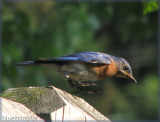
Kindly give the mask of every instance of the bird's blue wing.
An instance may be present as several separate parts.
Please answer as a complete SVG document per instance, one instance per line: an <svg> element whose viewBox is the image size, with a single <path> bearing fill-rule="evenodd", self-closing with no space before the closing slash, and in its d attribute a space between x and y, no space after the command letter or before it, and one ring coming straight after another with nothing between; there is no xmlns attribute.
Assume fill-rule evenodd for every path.
<svg viewBox="0 0 160 122"><path fill-rule="evenodd" d="M44 61L47 63L47 62L50 63L57 61L62 61L73 62L77 62L90 63L105 64L111 64L111 56L107 54L96 52L81 52L83 53L71 54L73 55L64 56L56 58L50 59L38 59L37 62Z"/></svg>

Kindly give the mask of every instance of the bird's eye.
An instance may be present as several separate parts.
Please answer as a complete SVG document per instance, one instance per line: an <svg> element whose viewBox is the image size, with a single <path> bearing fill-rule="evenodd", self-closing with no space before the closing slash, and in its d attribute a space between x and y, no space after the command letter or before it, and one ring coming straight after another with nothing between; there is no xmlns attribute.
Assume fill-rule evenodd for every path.
<svg viewBox="0 0 160 122"><path fill-rule="evenodd" d="M130 67L126 66L125 65L124 70L129 70L129 68Z"/></svg>

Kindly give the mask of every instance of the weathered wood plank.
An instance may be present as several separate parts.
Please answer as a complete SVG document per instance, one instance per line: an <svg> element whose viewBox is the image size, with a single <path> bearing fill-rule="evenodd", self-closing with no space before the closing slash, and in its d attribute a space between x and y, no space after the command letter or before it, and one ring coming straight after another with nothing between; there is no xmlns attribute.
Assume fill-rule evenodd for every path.
<svg viewBox="0 0 160 122"><path fill-rule="evenodd" d="M1 99L0 102L1 109L0 111L2 111L1 120L9 120L7 121L12 120L30 120L34 121L41 120L43 122L45 121L39 117L33 112L25 106L23 104L9 100L4 98L0 98Z"/></svg>
<svg viewBox="0 0 160 122"><path fill-rule="evenodd" d="M111 121L106 117L104 116L94 108L81 98L77 97L66 92L53 86L51 87L29 87L15 88L9 89L1 94L2 97L21 103L28 107L31 111L38 115L42 119L51 121L52 120L85 120L83 121L90 120L104 120ZM19 112L24 110L19 109L21 110Z"/></svg>
<svg viewBox="0 0 160 122"><path fill-rule="evenodd" d="M94 108L81 98L74 96L70 94L55 87L52 88L55 89L56 92L60 95L64 102L65 102L66 106L64 109L66 113L63 114L65 114L64 116L69 119L70 118L80 115L78 116L80 117L76 119L81 120L108 120L109 122L109 119L104 116ZM71 109L71 111L68 110ZM67 114L68 113L70 114Z"/></svg>

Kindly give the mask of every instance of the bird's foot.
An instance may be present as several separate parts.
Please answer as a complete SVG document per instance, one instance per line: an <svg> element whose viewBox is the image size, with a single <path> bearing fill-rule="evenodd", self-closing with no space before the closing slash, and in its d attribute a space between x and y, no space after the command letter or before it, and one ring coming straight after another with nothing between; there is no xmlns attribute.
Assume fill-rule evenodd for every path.
<svg viewBox="0 0 160 122"><path fill-rule="evenodd" d="M76 88L80 90L77 91L73 93L95 93L100 91L98 89L94 89L96 88L94 87L98 85L94 83L81 83L68 79L70 80L67 80L69 84L72 88Z"/></svg>
<svg viewBox="0 0 160 122"><path fill-rule="evenodd" d="M97 86L97 84L93 83L79 83L79 86L86 87L93 86Z"/></svg>
<svg viewBox="0 0 160 122"><path fill-rule="evenodd" d="M73 93L91 93L89 94L93 93L97 93L100 92L99 89L95 88L92 87L94 86L78 86L75 88L79 89L75 92Z"/></svg>
<svg viewBox="0 0 160 122"><path fill-rule="evenodd" d="M97 86L97 84L93 83L80 83L69 79L68 81L67 79L68 82L71 87L86 87L93 86Z"/></svg>
<svg viewBox="0 0 160 122"><path fill-rule="evenodd" d="M91 94L101 92L97 90L94 91L93 89L92 91L84 90L79 89L79 90L74 91L73 93L77 94L78 93L84 93Z"/></svg>

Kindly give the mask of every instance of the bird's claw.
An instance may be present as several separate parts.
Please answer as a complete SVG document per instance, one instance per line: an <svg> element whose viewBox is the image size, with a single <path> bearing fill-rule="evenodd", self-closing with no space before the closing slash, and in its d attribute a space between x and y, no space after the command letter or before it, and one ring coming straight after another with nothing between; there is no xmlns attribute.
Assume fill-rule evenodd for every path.
<svg viewBox="0 0 160 122"><path fill-rule="evenodd" d="M96 86L96 84L94 83L80 83L79 86L85 87L92 86Z"/></svg>
<svg viewBox="0 0 160 122"><path fill-rule="evenodd" d="M97 84L93 83L80 83L72 80L68 80L69 85L73 88L78 88L80 91L73 92L76 93L84 92L87 93L94 93L99 91L92 88L95 86L97 86Z"/></svg>
<svg viewBox="0 0 160 122"><path fill-rule="evenodd" d="M93 83L79 83L75 81L69 80L68 81L69 85L72 87L86 87L93 86L97 86L97 84Z"/></svg>

